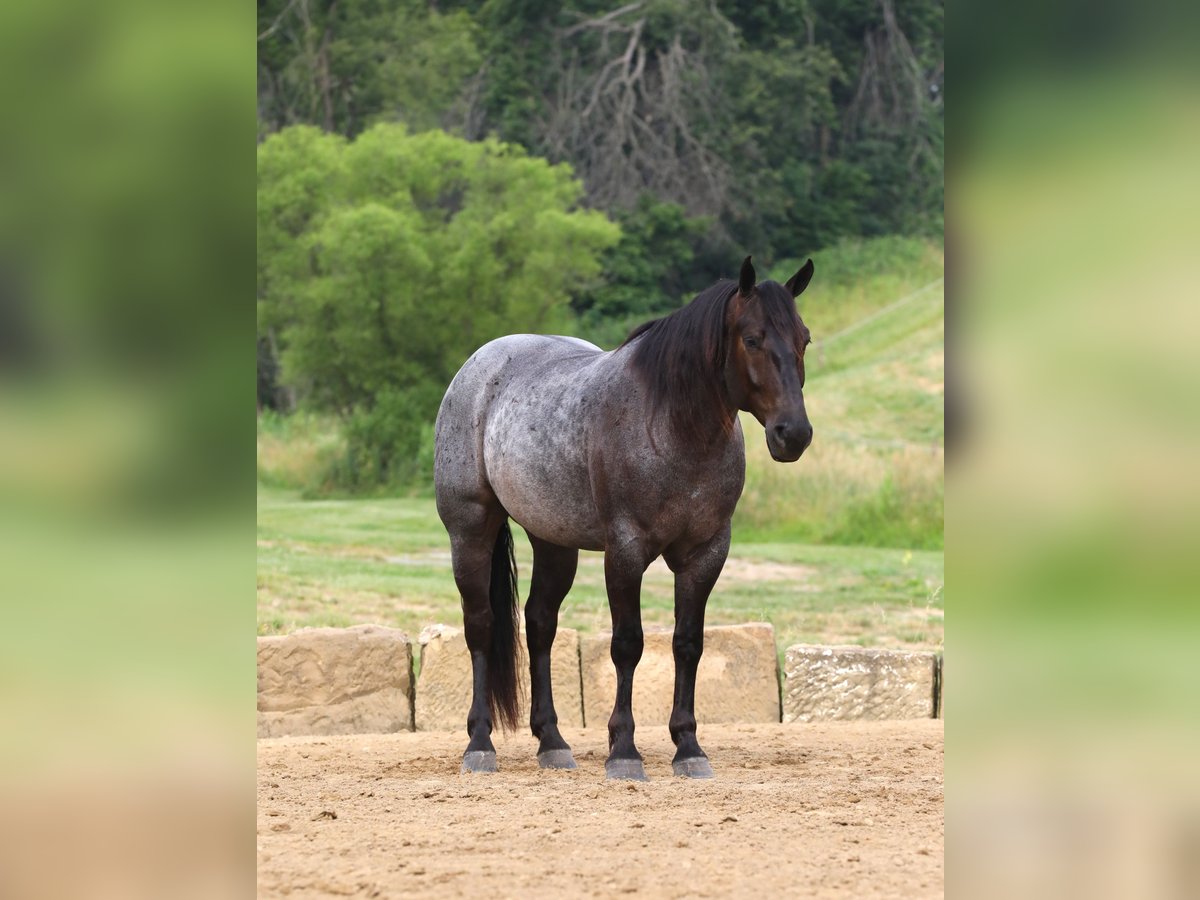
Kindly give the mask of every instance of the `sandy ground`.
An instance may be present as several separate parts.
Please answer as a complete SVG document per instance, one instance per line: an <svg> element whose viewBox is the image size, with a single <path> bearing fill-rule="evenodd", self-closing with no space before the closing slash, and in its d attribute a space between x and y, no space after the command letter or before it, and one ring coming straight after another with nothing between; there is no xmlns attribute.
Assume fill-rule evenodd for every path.
<svg viewBox="0 0 1200 900"><path fill-rule="evenodd" d="M258 896L481 897L651 896L682 897L925 897L943 894L943 723L934 719L908 722L701 726L699 735L717 774L713 781L692 781L671 776L672 747L666 728L642 728L637 735L650 783L605 782L606 731L599 729L563 730L580 764L576 771L538 771L533 738L523 735L497 739L500 773L487 776L457 774L465 735L446 733L267 739L258 741Z"/></svg>

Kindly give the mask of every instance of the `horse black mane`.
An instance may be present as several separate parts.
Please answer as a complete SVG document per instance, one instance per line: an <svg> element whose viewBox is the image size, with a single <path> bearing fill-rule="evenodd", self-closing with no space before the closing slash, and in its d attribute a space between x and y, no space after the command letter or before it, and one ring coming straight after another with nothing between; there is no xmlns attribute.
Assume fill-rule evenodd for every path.
<svg viewBox="0 0 1200 900"><path fill-rule="evenodd" d="M669 410L672 426L676 433L705 444L711 435L712 416L716 413L722 433L727 435L732 429L737 410L730 409L725 394L724 371L729 349L727 342L726 317L729 302L739 287L735 280L721 280L695 297L690 303L668 316L646 322L634 328L621 346L631 345L632 365L647 386L654 412L664 406ZM755 294L763 309L768 326L788 336L799 352L807 340L806 330L800 320L790 291L772 280L758 284Z"/></svg>

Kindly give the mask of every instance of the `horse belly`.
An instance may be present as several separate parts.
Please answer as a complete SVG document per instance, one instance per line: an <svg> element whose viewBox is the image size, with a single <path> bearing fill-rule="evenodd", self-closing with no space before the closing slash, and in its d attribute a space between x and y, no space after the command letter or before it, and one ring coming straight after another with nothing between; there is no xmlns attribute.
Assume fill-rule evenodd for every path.
<svg viewBox="0 0 1200 900"><path fill-rule="evenodd" d="M510 517L532 534L544 540L561 546L581 549L598 550L603 548L603 534L585 471L580 472L569 466L548 464L543 461L506 456L491 462L488 467L488 476L493 490Z"/></svg>
<svg viewBox="0 0 1200 900"><path fill-rule="evenodd" d="M498 489L497 494L509 515L529 533L543 540L560 546L588 550L602 550L604 545L598 517L590 500L577 500L547 493L540 496L529 492L523 492L506 497L502 491Z"/></svg>

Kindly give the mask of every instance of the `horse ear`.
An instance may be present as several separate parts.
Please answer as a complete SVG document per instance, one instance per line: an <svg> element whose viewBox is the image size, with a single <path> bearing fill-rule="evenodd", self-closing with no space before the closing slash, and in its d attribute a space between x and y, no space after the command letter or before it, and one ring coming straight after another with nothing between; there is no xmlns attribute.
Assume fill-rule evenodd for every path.
<svg viewBox="0 0 1200 900"><path fill-rule="evenodd" d="M794 298L800 295L805 289L809 283L814 273L814 264L810 257L800 270L786 282L785 286L790 292Z"/></svg>
<svg viewBox="0 0 1200 900"><path fill-rule="evenodd" d="M757 282L754 268L751 261L751 256L747 256L744 261L741 268L739 280L739 292L744 296L748 296L753 290Z"/></svg>

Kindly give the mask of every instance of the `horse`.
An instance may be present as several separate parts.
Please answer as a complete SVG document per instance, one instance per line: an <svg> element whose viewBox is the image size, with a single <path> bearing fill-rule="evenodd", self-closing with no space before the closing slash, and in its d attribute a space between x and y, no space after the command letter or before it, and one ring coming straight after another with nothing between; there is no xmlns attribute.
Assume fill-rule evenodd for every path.
<svg viewBox="0 0 1200 900"><path fill-rule="evenodd" d="M814 274L811 258L787 283L757 282L750 256L745 258L737 281L722 279L672 314L636 327L611 353L578 338L524 334L501 337L479 348L461 368L445 392L435 424L435 493L437 510L450 538L453 572L461 602L474 679L461 772L496 772L493 722L511 731L518 727L520 646L517 577L510 518L523 526L533 547L533 571L524 616L530 678L529 727L539 742L537 760L541 768L573 769L577 764L558 727L551 686L550 655L561 605L573 584L580 550L602 550L612 627L611 654L617 677L615 705L610 720L606 779L647 780L634 739L632 680L643 651L639 588L646 568L661 555L675 576L674 693L669 729L676 748L672 772L686 777L712 778L712 766L697 740L694 698L707 600L728 556L732 516L745 482L745 447L737 411L749 411L764 428L767 448L777 462L796 462L811 443L813 434L804 403L804 354L811 337L794 304Z"/></svg>

